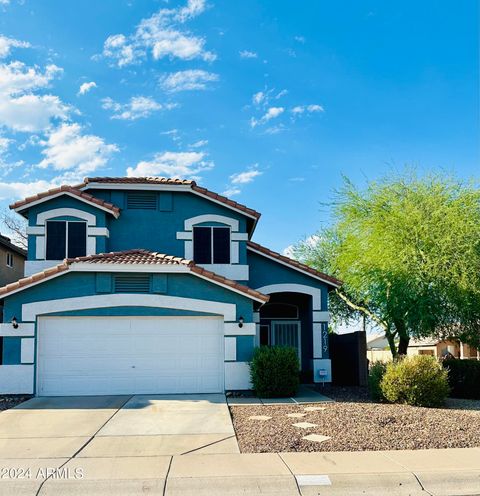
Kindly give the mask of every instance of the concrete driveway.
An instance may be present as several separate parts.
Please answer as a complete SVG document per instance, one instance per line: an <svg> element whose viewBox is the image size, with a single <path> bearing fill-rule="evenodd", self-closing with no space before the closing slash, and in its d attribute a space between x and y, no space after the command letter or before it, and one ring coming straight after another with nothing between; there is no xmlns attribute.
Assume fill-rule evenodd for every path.
<svg viewBox="0 0 480 496"><path fill-rule="evenodd" d="M235 453L239 452L225 396L221 394L199 395L151 395L129 396L59 397L41 397L32 399L0 414L0 458L36 458L142 456L175 455L190 453Z"/></svg>

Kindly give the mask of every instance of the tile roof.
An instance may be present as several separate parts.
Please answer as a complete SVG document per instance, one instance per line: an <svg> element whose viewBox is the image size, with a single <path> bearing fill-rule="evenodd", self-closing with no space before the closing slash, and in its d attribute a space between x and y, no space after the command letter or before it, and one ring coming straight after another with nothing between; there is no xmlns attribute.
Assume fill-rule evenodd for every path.
<svg viewBox="0 0 480 496"><path fill-rule="evenodd" d="M247 241L247 246L251 249L278 260L299 270L321 279L330 284L336 287L342 286L342 281L339 280L322 272L316 270L308 266L290 258L273 251L257 243L251 241Z"/></svg>
<svg viewBox="0 0 480 496"><path fill-rule="evenodd" d="M23 248L13 243L12 242L10 238L1 234L0 235L0 245L4 246L8 248L22 256L25 257L27 256L27 251Z"/></svg>
<svg viewBox="0 0 480 496"><path fill-rule="evenodd" d="M110 211L114 216L118 217L120 210L118 207L108 202L95 197L74 187L67 185L62 185L62 186L45 191L16 202L10 205L10 209L21 209L22 207L26 207L31 203L62 193L67 193L75 196L82 200L92 203Z"/></svg>
<svg viewBox="0 0 480 496"><path fill-rule="evenodd" d="M76 188L81 188L91 183L122 184L156 184L179 185L189 186L194 191L200 194L227 205L233 208L241 211L253 217L258 220L262 214L244 205L197 185L195 181L191 180L184 180L176 178L152 177L88 177L84 179L84 183L76 186Z"/></svg>
<svg viewBox="0 0 480 496"><path fill-rule="evenodd" d="M222 285L227 286L233 290L243 293L252 298L265 302L269 301L269 296L263 294L244 285L197 266L193 261L182 258L141 249L133 249L124 251L105 253L69 259L65 259L62 263L38 273L22 279L0 288L0 298L13 291L25 288L31 285L42 281L68 270L70 265L77 263L100 264L113 264L164 265L182 265L187 267L193 273Z"/></svg>

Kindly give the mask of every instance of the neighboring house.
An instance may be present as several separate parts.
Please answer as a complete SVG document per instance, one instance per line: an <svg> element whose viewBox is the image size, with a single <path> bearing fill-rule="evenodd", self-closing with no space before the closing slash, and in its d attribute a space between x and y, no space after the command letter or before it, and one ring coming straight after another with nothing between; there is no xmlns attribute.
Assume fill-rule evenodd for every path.
<svg viewBox="0 0 480 496"><path fill-rule="evenodd" d="M27 252L23 249L11 242L11 239L0 234L0 286L4 286L21 278L24 274L24 264L27 257ZM2 310L2 302L0 302L0 313Z"/></svg>
<svg viewBox="0 0 480 496"><path fill-rule="evenodd" d="M203 188L192 181L158 178L86 178L84 183L74 187L66 186L45 192L15 203L11 207L28 220L28 257L25 267L25 278L1 288L0 296L4 301L4 323L0 327L3 350L0 371L0 392L62 395L211 392L250 389L249 362L256 345L290 345L298 350L302 375L316 382L332 381L328 344L328 292L341 284L338 280L250 241L261 215L256 211Z"/></svg>
<svg viewBox="0 0 480 496"><path fill-rule="evenodd" d="M421 339L411 339L407 351L407 356L418 355L430 355L440 359L449 353L459 359L480 359L480 351L475 348L468 345L457 340L442 340L427 338ZM371 362L378 361L387 361L391 360L392 356L388 346L388 342L384 335L373 335L367 341L367 357Z"/></svg>

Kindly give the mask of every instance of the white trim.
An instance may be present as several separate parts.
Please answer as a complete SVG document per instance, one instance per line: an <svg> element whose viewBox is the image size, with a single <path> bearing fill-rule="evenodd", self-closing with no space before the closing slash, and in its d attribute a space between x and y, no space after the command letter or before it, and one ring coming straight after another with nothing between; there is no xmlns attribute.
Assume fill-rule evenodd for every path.
<svg viewBox="0 0 480 496"><path fill-rule="evenodd" d="M224 324L224 336L251 335L255 335L256 329L254 323L244 323L243 327L239 327L238 322L229 322Z"/></svg>
<svg viewBox="0 0 480 496"><path fill-rule="evenodd" d="M224 349L225 347L224 356L224 361L236 361L236 338L234 337L225 337L224 340Z"/></svg>
<svg viewBox="0 0 480 496"><path fill-rule="evenodd" d="M192 231L194 226L201 223L210 222L216 222L228 225L232 228L232 231L237 232L239 229L239 221L235 219L220 215L212 214L203 214L205 215L200 215L184 220L184 227L185 231Z"/></svg>
<svg viewBox="0 0 480 496"><path fill-rule="evenodd" d="M189 260L193 260L193 241L185 241L184 246L184 250L185 250L184 254L184 258Z"/></svg>
<svg viewBox="0 0 480 496"><path fill-rule="evenodd" d="M27 277L33 274L44 271L46 269L57 265L62 264L62 260L26 260L24 266L24 277Z"/></svg>
<svg viewBox="0 0 480 496"><path fill-rule="evenodd" d="M247 281L249 278L249 265L241 265L219 264L198 264L199 267L201 267L232 280L241 281Z"/></svg>
<svg viewBox="0 0 480 496"><path fill-rule="evenodd" d="M0 394L33 394L33 389L34 365L0 365Z"/></svg>
<svg viewBox="0 0 480 496"><path fill-rule="evenodd" d="M114 215L115 218L118 218L119 214L120 213L114 212L106 207L97 204L86 199L70 193L71 192L63 191L53 195L52 195L30 202L27 204L16 208L15 211L18 213L29 208L33 206L53 199L63 195L66 195L83 202Z"/></svg>
<svg viewBox="0 0 480 496"><path fill-rule="evenodd" d="M180 231L176 233L176 239L179 240L193 240L193 231Z"/></svg>
<svg viewBox="0 0 480 496"><path fill-rule="evenodd" d="M315 359L322 358L323 355L322 350L322 324L320 323L313 323L313 358Z"/></svg>
<svg viewBox="0 0 480 496"><path fill-rule="evenodd" d="M233 264L238 264L239 262L239 243L231 240L230 243L230 263Z"/></svg>
<svg viewBox="0 0 480 496"><path fill-rule="evenodd" d="M250 370L248 362L225 362L225 390L246 390L251 389L252 385L250 379Z"/></svg>
<svg viewBox="0 0 480 496"><path fill-rule="evenodd" d="M104 227L88 227L87 225L87 236L104 236L109 237L109 232L108 228Z"/></svg>
<svg viewBox="0 0 480 496"><path fill-rule="evenodd" d="M32 338L25 338L21 339L21 362L22 364L27 363L33 363L34 361L34 353L35 355L34 348L35 340Z"/></svg>
<svg viewBox="0 0 480 496"><path fill-rule="evenodd" d="M58 208L39 213L37 216L37 225L44 225L47 220L58 217L66 217L64 216L80 218L87 221L88 226L96 226L96 216L87 212L78 209L72 208Z"/></svg>
<svg viewBox="0 0 480 496"><path fill-rule="evenodd" d="M256 323L260 323L260 312L253 312L253 322Z"/></svg>
<svg viewBox="0 0 480 496"><path fill-rule="evenodd" d="M248 241L248 233L234 232L231 234L231 237L232 241Z"/></svg>
<svg viewBox="0 0 480 496"><path fill-rule="evenodd" d="M35 328L34 323L19 323L17 329L13 328L12 323L6 322L8 323L0 323L0 336L18 337L23 336L34 336Z"/></svg>
<svg viewBox="0 0 480 496"><path fill-rule="evenodd" d="M255 289L263 294L267 294L283 292L289 292L307 294L312 296L313 308L314 311L319 311L321 308L321 290L313 287L299 284L282 283L284 284L274 284L265 286Z"/></svg>
<svg viewBox="0 0 480 496"><path fill-rule="evenodd" d="M247 249L255 253L271 260L306 275L319 280L331 286L336 287L340 287L340 285L332 282L321 277L313 274L309 272L297 267L278 259L278 258L273 257L266 254L261 251L257 250L252 247L247 245Z"/></svg>
<svg viewBox="0 0 480 496"><path fill-rule="evenodd" d="M96 237L94 236L88 236L87 234L86 245L86 255L95 255L96 253ZM68 243L68 239L67 242ZM67 245L68 248L68 244Z"/></svg>
<svg viewBox="0 0 480 496"><path fill-rule="evenodd" d="M245 216L255 220L255 226L257 221L257 217L231 205L229 205L224 202L215 199L198 191L193 190L190 185L179 185L157 184L113 183L89 182L80 190L95 189L128 190L149 190L172 191L185 191L190 192L217 204L229 209L240 213Z"/></svg>
<svg viewBox="0 0 480 496"><path fill-rule="evenodd" d="M28 226L26 229L26 234L29 235L45 235L45 226Z"/></svg>
<svg viewBox="0 0 480 496"><path fill-rule="evenodd" d="M179 310L199 311L199 312L219 314L224 316L224 320L229 321L235 320L236 316L236 304L222 303L214 301L188 298L171 296L147 294L108 294L41 301L23 304L22 307L22 320L32 322L40 315L58 312L80 310L98 308L104 308L124 306L129 307L137 306L142 307L148 307L171 308Z"/></svg>
<svg viewBox="0 0 480 496"><path fill-rule="evenodd" d="M17 288L3 295L2 298L30 288L36 285L68 273L71 271L86 272L84 271L93 272L157 272L161 273L176 272L178 271L168 264L155 266L156 265L125 264L106 264L102 266L102 264L86 264L79 262L77 263L72 263L67 270L62 271L28 285ZM222 283L218 281L192 271L186 266L178 266L188 270L177 270L180 272L187 272L191 275L225 288L231 291L258 302L264 303L263 299L255 297L227 284ZM244 267L242 266L233 266L236 267ZM151 296L147 294L143 296ZM230 320L236 320L234 318Z"/></svg>
<svg viewBox="0 0 480 496"><path fill-rule="evenodd" d="M123 264L119 263L115 264L105 264L97 263L93 264L85 262L74 262L69 266L69 270L75 272L123 272L127 273L132 272L163 273L167 273L190 272L189 266L184 265L152 264Z"/></svg>
<svg viewBox="0 0 480 496"><path fill-rule="evenodd" d="M36 251L35 255L36 259L44 260L46 255L45 244L45 236L37 236L36 239Z"/></svg>
<svg viewBox="0 0 480 496"><path fill-rule="evenodd" d="M313 322L330 322L330 312L328 311L319 311L317 310L312 312Z"/></svg>

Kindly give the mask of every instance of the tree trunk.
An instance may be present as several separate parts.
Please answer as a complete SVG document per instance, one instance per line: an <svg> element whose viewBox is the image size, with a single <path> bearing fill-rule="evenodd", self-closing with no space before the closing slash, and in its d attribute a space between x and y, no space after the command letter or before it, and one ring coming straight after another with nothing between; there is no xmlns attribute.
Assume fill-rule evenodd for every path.
<svg viewBox="0 0 480 496"><path fill-rule="evenodd" d="M385 334L385 336L387 340L392 354L392 359L393 357L394 361L397 356L397 351L395 341L395 334L391 333L390 329L386 329Z"/></svg>
<svg viewBox="0 0 480 496"><path fill-rule="evenodd" d="M407 350L409 343L410 338L407 336L408 337L402 336L400 336L398 348L398 354L399 356L403 356L407 355Z"/></svg>

